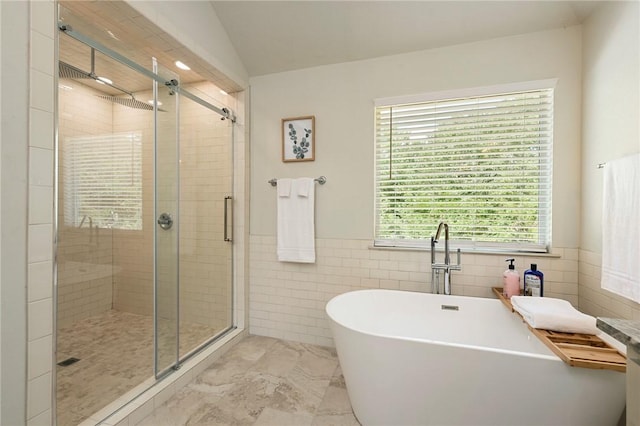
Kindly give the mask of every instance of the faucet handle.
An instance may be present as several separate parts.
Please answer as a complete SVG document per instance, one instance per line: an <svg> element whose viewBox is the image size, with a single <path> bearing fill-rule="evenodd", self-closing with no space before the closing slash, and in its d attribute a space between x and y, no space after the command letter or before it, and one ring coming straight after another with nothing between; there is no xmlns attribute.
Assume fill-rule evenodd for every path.
<svg viewBox="0 0 640 426"><path fill-rule="evenodd" d="M457 261L456 265L449 265L447 269L459 271L461 270L461 251L459 247L457 250Z"/></svg>

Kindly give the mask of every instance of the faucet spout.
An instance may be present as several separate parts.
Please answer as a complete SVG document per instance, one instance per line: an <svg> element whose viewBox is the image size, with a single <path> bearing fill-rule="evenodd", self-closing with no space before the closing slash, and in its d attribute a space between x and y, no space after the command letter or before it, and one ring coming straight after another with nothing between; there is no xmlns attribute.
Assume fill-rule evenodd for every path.
<svg viewBox="0 0 640 426"><path fill-rule="evenodd" d="M449 238L449 227L447 223L445 222L440 222L437 229L436 234L434 238L434 242L437 243L440 237L441 232L444 227L445 233L445 240L446 242Z"/></svg>
<svg viewBox="0 0 640 426"><path fill-rule="evenodd" d="M440 222L438 226L434 240L437 243L443 228L445 232L445 256L444 261L445 265L450 265L449 240L449 225L445 222Z"/></svg>

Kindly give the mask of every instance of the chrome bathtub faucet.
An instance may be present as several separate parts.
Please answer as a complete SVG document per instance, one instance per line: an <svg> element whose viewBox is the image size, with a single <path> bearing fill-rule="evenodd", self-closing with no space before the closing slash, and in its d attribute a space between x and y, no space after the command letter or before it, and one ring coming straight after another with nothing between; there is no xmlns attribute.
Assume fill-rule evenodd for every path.
<svg viewBox="0 0 640 426"><path fill-rule="evenodd" d="M450 271L454 270L461 271L461 253L459 247L457 250L457 264L453 266L450 262L449 237L449 228L448 224L444 222L440 222L437 229L435 237L431 236L431 258L432 280L432 294L439 294L440 290L439 281L440 271L443 271L444 279L444 295L451 295L451 284ZM438 241L443 228L444 228L445 234L444 263L436 263L435 254L435 245Z"/></svg>

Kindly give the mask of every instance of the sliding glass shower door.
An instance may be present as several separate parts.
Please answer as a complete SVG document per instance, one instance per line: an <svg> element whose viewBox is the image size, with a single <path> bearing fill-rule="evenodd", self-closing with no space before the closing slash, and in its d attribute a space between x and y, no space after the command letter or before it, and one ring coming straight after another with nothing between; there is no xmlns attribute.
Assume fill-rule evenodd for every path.
<svg viewBox="0 0 640 426"><path fill-rule="evenodd" d="M213 116L210 109L182 95L180 99L179 151L180 155L179 170L180 177L179 198L180 211L179 222L180 227L179 248L179 313L180 357L185 357L191 351L211 338L229 329L232 324L232 229L231 225L232 213L232 121ZM208 100L213 91L210 85L198 83L187 86L188 91Z"/></svg>
<svg viewBox="0 0 640 426"><path fill-rule="evenodd" d="M233 174L232 143L232 122L216 117L210 109L173 88L160 86L158 92L157 131L155 157L156 207L155 305L156 347L156 376L162 376L195 350L232 327L232 178ZM198 93L198 97L208 98L213 88L209 83L195 83L187 89ZM179 81L170 71L160 69L159 74L166 80Z"/></svg>

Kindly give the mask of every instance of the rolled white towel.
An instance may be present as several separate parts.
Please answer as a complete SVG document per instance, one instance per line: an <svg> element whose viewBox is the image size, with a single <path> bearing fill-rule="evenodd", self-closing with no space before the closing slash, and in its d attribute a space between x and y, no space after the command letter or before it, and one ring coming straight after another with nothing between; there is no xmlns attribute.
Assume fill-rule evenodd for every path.
<svg viewBox="0 0 640 426"><path fill-rule="evenodd" d="M582 313L574 308L568 301L561 299L545 297L514 296L510 299L514 310L521 314L525 321L533 328L550 330L562 332L592 334L598 334L598 330L596 326L596 319L592 316Z"/></svg>

